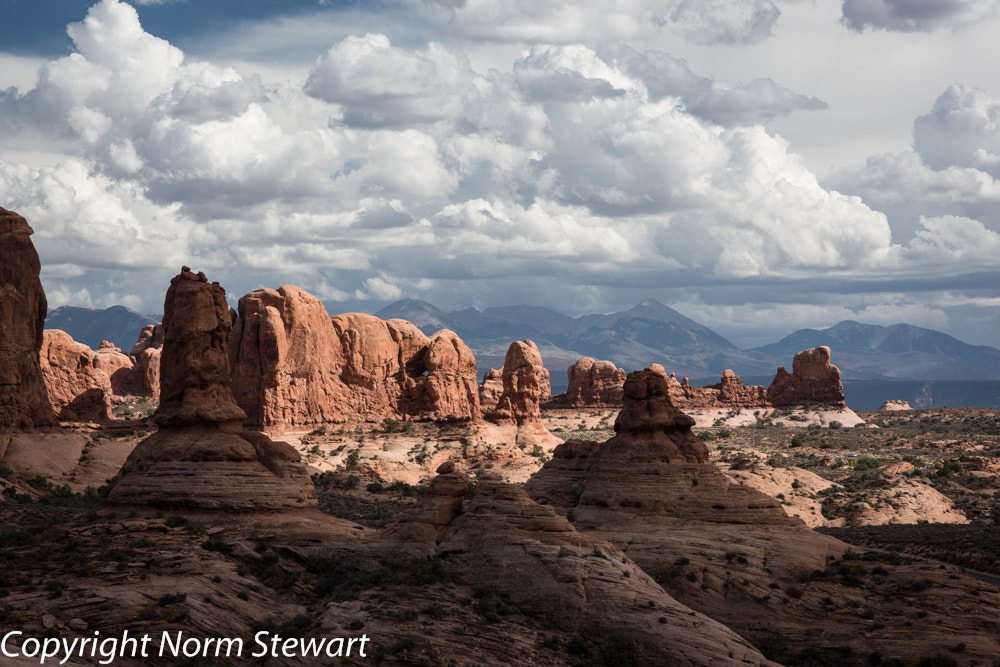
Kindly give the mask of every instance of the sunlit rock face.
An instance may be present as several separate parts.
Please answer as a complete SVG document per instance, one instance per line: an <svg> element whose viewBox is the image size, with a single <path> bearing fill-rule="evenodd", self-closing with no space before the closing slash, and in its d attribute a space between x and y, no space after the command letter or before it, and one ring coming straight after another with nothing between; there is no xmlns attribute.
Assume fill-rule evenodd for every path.
<svg viewBox="0 0 1000 667"><path fill-rule="evenodd" d="M111 419L111 399L113 392L110 377L96 365L97 354L86 345L74 341L70 335L58 329L48 329L43 331L43 343L39 355L39 359L49 399L60 421L93 422L104 422Z"/></svg>
<svg viewBox="0 0 1000 667"><path fill-rule="evenodd" d="M319 299L298 287L286 285L276 289L258 289L241 298L230 345L234 393L238 404L246 411L250 425L273 428L344 421L358 416L373 421L391 418L480 422L476 361L470 349L452 332L444 329L428 337L409 321L396 319L382 320L369 314L351 313L330 317Z"/></svg>
<svg viewBox="0 0 1000 667"><path fill-rule="evenodd" d="M767 391L768 398L775 407L809 404L820 404L840 408L846 407L845 397L840 370L831 363L831 350L826 345L798 352L793 359L793 371L790 375L783 367L779 367L775 376Z"/></svg>
<svg viewBox="0 0 1000 667"><path fill-rule="evenodd" d="M508 349L502 371L503 390L493 411L486 415L489 420L499 424L517 425L517 443L528 445L557 444L560 440L548 432L541 418L540 401L552 395L548 371L544 366L540 352L532 340L513 342Z"/></svg>
<svg viewBox="0 0 1000 667"><path fill-rule="evenodd" d="M40 260L30 238L33 231L24 218L16 213L0 207L0 430L18 429L57 424L56 417L49 402L39 362L47 303L40 279Z"/></svg>
<svg viewBox="0 0 1000 667"><path fill-rule="evenodd" d="M286 443L273 441L264 434L241 430L246 414L236 405L231 392L227 344L233 321L223 288L186 268L172 280L164 304L164 342L161 363L161 402L153 418L161 429L141 442L127 459L107 500L112 504L132 504L237 511L283 510L316 507L316 493L308 472L297 451Z"/></svg>
<svg viewBox="0 0 1000 667"><path fill-rule="evenodd" d="M626 376L626 372L609 361L597 360L590 357L582 357L567 369L568 386L566 393L555 396L546 405L554 407L580 408L589 407L620 407L622 403L622 391Z"/></svg>

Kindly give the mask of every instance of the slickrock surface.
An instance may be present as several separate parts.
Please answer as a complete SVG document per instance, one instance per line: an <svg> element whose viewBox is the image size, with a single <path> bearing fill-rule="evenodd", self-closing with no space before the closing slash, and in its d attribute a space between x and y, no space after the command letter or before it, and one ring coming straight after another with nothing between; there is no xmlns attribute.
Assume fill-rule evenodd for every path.
<svg viewBox="0 0 1000 667"><path fill-rule="evenodd" d="M580 533L550 507L534 503L520 487L502 482L496 474L488 474L478 482L464 511L458 505L441 506L441 498L459 498L466 484L452 472L445 472L431 484L452 489L446 494L428 497L421 509L385 532L394 539L426 530L421 537L451 578L489 592L514 610L525 610L562 631L571 632L615 648L629 664L712 665L771 665L755 648L726 627L679 604L621 551L605 541ZM454 515L441 538L427 543L433 521L442 521L450 514ZM434 525L437 535L443 526Z"/></svg>
<svg viewBox="0 0 1000 667"><path fill-rule="evenodd" d="M155 398L159 396L160 388L160 360L164 340L163 323L155 325L146 325L141 331L137 342L130 352L130 357L133 362L132 382L136 395L151 397Z"/></svg>
<svg viewBox="0 0 1000 667"><path fill-rule="evenodd" d="M297 450L285 443L272 441L264 434L240 430L245 414L234 402L231 391L227 342L231 328L231 317L224 290L216 283L209 284L203 274L194 274L186 267L172 281L165 300L163 325L165 335L161 365L162 378L160 404L153 418L161 429L138 445L128 458L108 499L111 504L136 504L230 510L298 509L316 506L315 489Z"/></svg>
<svg viewBox="0 0 1000 667"><path fill-rule="evenodd" d="M60 330L45 330L39 356L40 364L49 399L58 418L62 421L89 422L105 422L111 419L111 398L113 391L109 376L103 371L96 368L96 353L86 346L73 340L70 335Z"/></svg>
<svg viewBox="0 0 1000 667"><path fill-rule="evenodd" d="M871 583L858 583L862 573L870 577L871 567L841 560L852 549L844 543L809 530L799 519L786 516L778 502L746 485L735 485L706 460L703 447L690 430L691 419L670 404L666 375L658 368L630 374L625 384L624 407L616 424L616 436L604 444L571 440L557 449L554 456L524 487L534 500L565 510L579 531L613 543L665 588L678 601L727 625L759 646L822 647L828 652L847 645L856 656L874 652L914 660L963 642L979 661L1000 648L991 616L1000 603L978 594L978 583L929 565L879 563L879 573ZM945 616L950 605L963 604L964 619L951 628L944 624L891 621L901 602L889 594L904 595L911 580L935 589L935 601L922 594L916 603ZM873 625L872 617L886 620Z"/></svg>
<svg viewBox="0 0 1000 667"><path fill-rule="evenodd" d="M541 418L540 401L551 394L549 374L545 368L538 348L532 340L513 342L508 349L503 368L503 392L498 400L496 409L487 415L488 420L501 424L512 424L517 426L517 443L531 445L537 444L542 445L556 443L560 440L548 432Z"/></svg>
<svg viewBox="0 0 1000 667"><path fill-rule="evenodd" d="M553 397L546 405L554 407L620 407L622 403L622 389L626 376L625 370L616 367L611 361L599 360L584 356L567 369L568 387L565 393Z"/></svg>
<svg viewBox="0 0 1000 667"><path fill-rule="evenodd" d="M34 232L24 217L0 207L0 430L17 429L58 424L48 399L39 361L47 302L40 280L40 260L29 236Z"/></svg>
<svg viewBox="0 0 1000 667"><path fill-rule="evenodd" d="M109 377L113 393L118 396L129 395L137 395L133 380L133 370L134 364L130 357L112 343L105 340L95 352L93 364L96 369L103 372Z"/></svg>
<svg viewBox="0 0 1000 667"><path fill-rule="evenodd" d="M329 317L320 301L300 288L286 285L278 289L260 289L242 297L230 347L233 370L233 385L237 403L246 411L250 424L271 428L344 421L358 417L377 422L386 417L451 421L480 421L476 363L471 351L452 331L442 330L428 338L415 325L403 320L383 320L367 314L352 313Z"/></svg>
<svg viewBox="0 0 1000 667"><path fill-rule="evenodd" d="M779 367L773 380L767 391L767 395L772 405L776 407L800 405L808 403L829 405L840 408L846 407L845 397L839 368L831 364L831 352L829 347L822 346L798 352L793 359L793 371L790 375L783 366Z"/></svg>

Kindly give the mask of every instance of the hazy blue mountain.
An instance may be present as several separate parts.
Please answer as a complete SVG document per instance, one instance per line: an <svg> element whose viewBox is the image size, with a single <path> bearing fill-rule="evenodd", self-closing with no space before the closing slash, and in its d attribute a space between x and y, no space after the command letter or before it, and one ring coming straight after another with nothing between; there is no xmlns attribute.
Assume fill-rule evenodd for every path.
<svg viewBox="0 0 1000 667"><path fill-rule="evenodd" d="M652 298L628 310L613 314L591 315L573 318L542 307L522 305L478 310L470 308L451 313L443 313L429 304L413 300L397 302L375 314L379 317L393 316L408 319L428 334L443 327L454 330L475 353L482 373L489 367L499 367L511 342L530 338L538 345L552 378L553 390L558 391L566 385L565 369L580 357L587 356L609 360L628 371L644 368L653 363L659 363L679 376L719 376L728 368L747 373L773 373L778 364L776 360L759 353L748 354L717 333ZM427 312L433 312L436 317L428 318Z"/></svg>
<svg viewBox="0 0 1000 667"><path fill-rule="evenodd" d="M131 310L123 306L113 306L103 310L82 308L70 306L62 306L51 311L46 315L45 329L59 329L65 331L76 341L97 350L103 340L108 340L128 354L138 339L139 333L145 325L158 323L158 320Z"/></svg>
<svg viewBox="0 0 1000 667"><path fill-rule="evenodd" d="M805 329L794 332L776 343L756 348L752 351L780 358L787 367L796 351L822 345L830 346L832 353L832 362L840 368L845 379L942 380L983 380L1000 378L1000 350L992 347L970 345L944 333L907 324L887 326L870 325L848 320L823 330Z"/></svg>

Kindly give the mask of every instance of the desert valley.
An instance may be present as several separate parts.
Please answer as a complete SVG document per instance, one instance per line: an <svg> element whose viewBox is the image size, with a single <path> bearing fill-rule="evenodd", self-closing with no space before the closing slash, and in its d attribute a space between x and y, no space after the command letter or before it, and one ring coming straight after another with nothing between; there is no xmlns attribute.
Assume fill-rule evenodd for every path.
<svg viewBox="0 0 1000 667"><path fill-rule="evenodd" d="M0 208L0 613L5 664L130 665L998 665L1000 657L1000 411L982 408L917 408L891 400L875 411L853 411L830 346L804 348L764 386L744 383L731 369L712 385L698 386L658 363L628 373L607 361L583 357L567 368L566 391L553 395L544 357L532 340L510 341L502 366L484 373L466 342L447 328L427 335L408 320L353 313L330 316L318 298L292 285L250 292L231 309L223 287L185 266L167 287L162 323L146 326L131 351L107 342L94 350L45 325L46 303L28 221Z"/></svg>

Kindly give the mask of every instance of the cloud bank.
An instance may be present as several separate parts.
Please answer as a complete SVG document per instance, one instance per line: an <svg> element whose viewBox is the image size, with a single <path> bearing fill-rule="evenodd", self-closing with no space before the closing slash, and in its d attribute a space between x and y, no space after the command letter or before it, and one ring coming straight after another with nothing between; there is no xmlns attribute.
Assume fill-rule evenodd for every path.
<svg viewBox="0 0 1000 667"><path fill-rule="evenodd" d="M634 1L610 11L604 3L493 3L477 0L448 4L451 31L465 38L524 41L504 67L478 68L456 42L396 43L378 31L347 35L319 54L301 80L276 83L225 65L197 59L143 29L134 6L115 0L102 0L69 29L75 51L43 65L34 88L0 92L0 138L27 153L57 150L63 158L39 167L0 157L0 198L34 225L50 302L100 307L120 303L157 313L167 280L183 263L204 271L235 295L292 281L331 303L331 309L373 307L401 297L424 298L445 308L528 302L572 312L612 309L654 293L722 328L726 316L750 330L775 327L774 308L783 311L783 322L807 326L817 304L845 301L838 293L869 293L881 303L934 320L942 311L903 296L899 281L925 274L930 263L953 273L990 266L998 236L971 211L931 211L900 238L871 197L881 202L917 189L925 199L962 192L978 201L995 195L996 140L989 121L995 101L979 90L951 89L915 127L914 154L879 157L836 189L821 183L764 123L767 119L822 110L826 104L767 79L731 84L696 74L684 61L662 51L611 44L587 46L572 40L600 22L603 34L634 36L665 28L694 30L703 42L759 42L773 29L780 13L771 2L715 3L697 18L686 2ZM855 313L878 305L855 301ZM563 26L558 39L544 27Z"/></svg>

